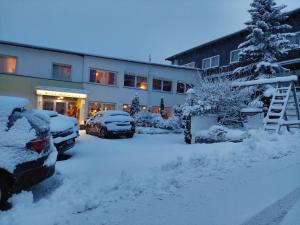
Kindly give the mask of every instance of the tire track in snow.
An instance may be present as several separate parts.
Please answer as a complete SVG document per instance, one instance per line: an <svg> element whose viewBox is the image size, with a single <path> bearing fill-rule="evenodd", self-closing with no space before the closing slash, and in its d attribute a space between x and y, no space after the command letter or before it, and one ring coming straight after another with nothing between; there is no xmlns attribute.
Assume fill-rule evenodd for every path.
<svg viewBox="0 0 300 225"><path fill-rule="evenodd" d="M298 200L300 200L300 187L297 188L285 196L266 208L251 218L247 221L241 224L242 225L280 225L280 224L291 208L295 205Z"/></svg>

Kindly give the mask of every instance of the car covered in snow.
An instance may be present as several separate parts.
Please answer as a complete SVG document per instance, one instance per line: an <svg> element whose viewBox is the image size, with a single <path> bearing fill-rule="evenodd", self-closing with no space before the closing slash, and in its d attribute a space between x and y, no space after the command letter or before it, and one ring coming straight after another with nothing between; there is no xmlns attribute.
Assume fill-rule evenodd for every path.
<svg viewBox="0 0 300 225"><path fill-rule="evenodd" d="M27 109L25 107L28 103L28 99L6 96L0 96L0 206L3 208L8 205L7 200L11 195L11 194L19 192L24 189L28 188L49 177L54 173L57 154L50 133L49 119L43 115Z"/></svg>
<svg viewBox="0 0 300 225"><path fill-rule="evenodd" d="M75 140L79 135L77 120L76 122L71 118L57 113L58 112L47 110L35 110L35 112L42 114L46 116L50 119L50 131L52 135L54 144L59 154L63 154L66 151L72 148L75 144Z"/></svg>
<svg viewBox="0 0 300 225"><path fill-rule="evenodd" d="M125 136L129 138L131 138L134 136L135 130L134 120L133 119L127 112L114 110L110 110L106 111L101 111L97 113L92 117L87 120L86 125L86 132L87 134L91 134L99 136L103 138L106 138L114 136Z"/></svg>

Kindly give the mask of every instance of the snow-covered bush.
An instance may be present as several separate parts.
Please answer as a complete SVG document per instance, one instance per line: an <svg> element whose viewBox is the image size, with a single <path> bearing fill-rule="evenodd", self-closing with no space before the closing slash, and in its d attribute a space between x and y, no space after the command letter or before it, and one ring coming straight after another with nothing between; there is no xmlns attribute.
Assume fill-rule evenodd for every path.
<svg viewBox="0 0 300 225"><path fill-rule="evenodd" d="M135 116L140 110L139 98L137 94L135 94L134 99L133 97L132 102L130 108L130 114L132 117L136 117Z"/></svg>
<svg viewBox="0 0 300 225"><path fill-rule="evenodd" d="M287 30L292 28L290 25L284 24L288 17L285 13L280 11L286 7L283 5L277 6L274 0L254 0L251 4L251 8L248 10L251 16L251 20L245 23L250 34L246 37L246 41L239 45L239 49L241 49L240 55L240 61L248 65L246 66L237 68L233 73L245 73L250 72L251 76L250 79L256 79L259 77L270 77L275 74L284 72L287 70L277 63L277 59L283 55L287 54L288 51L297 47L297 45L291 44L288 38L296 35L292 33L286 33Z"/></svg>
<svg viewBox="0 0 300 225"><path fill-rule="evenodd" d="M222 126L217 125L213 126L207 130L197 132L195 136L195 143L208 143L227 142L225 141L234 142L240 142L244 139L248 137L248 133L239 130L235 130L229 129L223 126Z"/></svg>
<svg viewBox="0 0 300 225"><path fill-rule="evenodd" d="M140 112L136 115L135 120L135 122L137 127L151 127L164 129L173 130L179 130L181 127L181 121L179 117L173 116L167 119L163 119L160 114L158 114L147 112Z"/></svg>

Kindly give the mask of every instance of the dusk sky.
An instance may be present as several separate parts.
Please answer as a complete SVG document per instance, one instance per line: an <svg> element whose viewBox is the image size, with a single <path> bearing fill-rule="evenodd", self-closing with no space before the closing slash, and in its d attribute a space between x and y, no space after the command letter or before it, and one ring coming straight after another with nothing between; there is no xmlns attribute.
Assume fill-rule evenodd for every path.
<svg viewBox="0 0 300 225"><path fill-rule="evenodd" d="M0 0L0 39L10 41L35 45L97 54L145 61L149 60L147 55L152 54L152 62L166 63L165 58L179 52L196 46L200 44L242 29L249 16L247 10L252 0L148 0L33 0ZM288 4L287 11L300 7L300 0L277 0L278 4Z"/></svg>

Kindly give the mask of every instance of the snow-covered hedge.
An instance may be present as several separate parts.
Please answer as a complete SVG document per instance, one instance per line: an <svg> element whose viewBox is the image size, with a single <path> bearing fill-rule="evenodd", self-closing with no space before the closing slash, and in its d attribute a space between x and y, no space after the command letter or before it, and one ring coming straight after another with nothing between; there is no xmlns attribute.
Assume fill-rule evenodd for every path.
<svg viewBox="0 0 300 225"><path fill-rule="evenodd" d="M149 112L140 112L136 115L135 120L135 122L137 127L150 127L163 129L172 130L180 130L181 126L181 122L180 118L174 116L169 118L170 119L163 119L160 114L151 113Z"/></svg>
<svg viewBox="0 0 300 225"><path fill-rule="evenodd" d="M229 141L230 142L240 142L244 139L248 137L248 133L238 130L229 129L223 126L216 125L214 126L213 126L207 130L197 132L195 136L195 143L210 143L225 142Z"/></svg>

